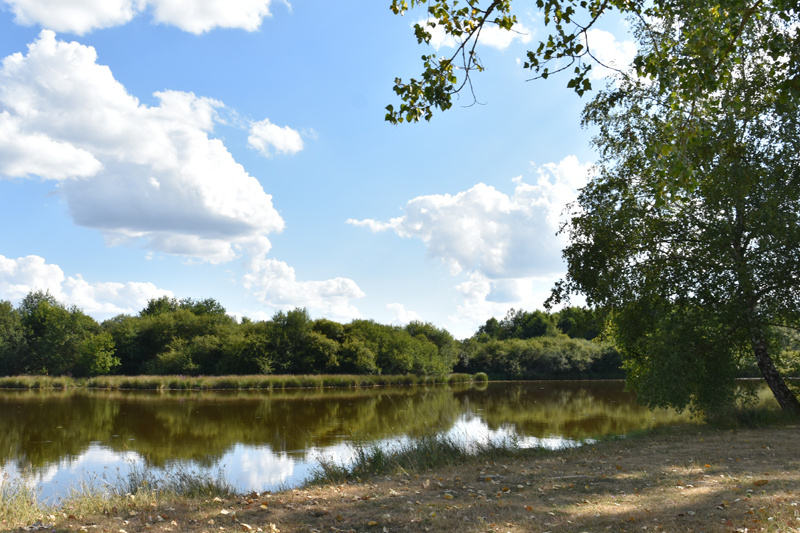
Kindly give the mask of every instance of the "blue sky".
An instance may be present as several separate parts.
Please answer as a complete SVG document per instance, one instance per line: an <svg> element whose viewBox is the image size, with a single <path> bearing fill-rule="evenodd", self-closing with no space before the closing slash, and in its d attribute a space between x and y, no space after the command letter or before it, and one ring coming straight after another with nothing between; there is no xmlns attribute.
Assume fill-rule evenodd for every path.
<svg viewBox="0 0 800 533"><path fill-rule="evenodd" d="M545 33L533 2L517 1L518 33L489 32L479 52L488 70L474 79L479 105L462 109L468 97L428 123L394 126L383 121L386 104L399 104L391 89L395 77L419 76L424 48L415 42L411 25L423 17L422 11L393 16L388 0L350 3L249 0L0 0L0 235L0 298L17 302L31 289L44 289L100 319L140 310L149 298L162 295L217 299L232 313L263 320L282 308L307 307L312 315L344 321L359 317L400 324L416 319L431 321L465 338L490 316L503 316L510 307L537 309L564 270L559 251L565 242L555 234L561 212L587 178L594 155L578 120L585 101L565 89L566 77L533 82L519 63ZM633 53L623 21L609 20L592 36L595 52L622 65ZM451 44L437 36L438 53L447 54Z"/></svg>

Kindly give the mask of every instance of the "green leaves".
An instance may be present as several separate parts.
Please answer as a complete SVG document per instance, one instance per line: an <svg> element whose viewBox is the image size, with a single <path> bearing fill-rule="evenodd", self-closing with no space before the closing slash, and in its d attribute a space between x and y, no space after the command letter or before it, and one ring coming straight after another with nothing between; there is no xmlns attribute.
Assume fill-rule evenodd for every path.
<svg viewBox="0 0 800 533"><path fill-rule="evenodd" d="M779 16L753 18L736 33L743 45L730 52L732 70L723 76L709 76L716 84L714 92L681 87L682 79L667 93L660 84L623 79L618 89L598 94L584 109L583 123L600 130L593 142L600 154L596 176L582 191L565 230L571 240L563 255L568 263L567 277L554 288L553 302L564 301L570 293L584 293L589 304L609 309L612 335L624 358L629 384L647 406L697 409L707 413L731 406L737 398L733 381L744 359L754 359L782 406L793 411L798 404L788 393L773 360L777 352L766 343L775 324L800 327L800 281L791 273L800 270L800 185L794 177L800 175L800 101L779 98L782 81L774 76L774 62L762 52L762 37L782 31ZM659 57L663 64L676 64L695 52L696 44L684 37L706 32L705 19L696 21L692 12L664 19L656 32L653 26L639 26L641 58ZM730 4L723 15L732 17Z"/></svg>
<svg viewBox="0 0 800 533"><path fill-rule="evenodd" d="M482 29L488 24L511 32L517 20L510 12L511 0L494 0L484 9L480 8L478 0L469 0L461 7L458 0L446 0L437 2L426 2L428 20L414 25L414 35L419 44L429 44L432 38L432 30L437 29L454 38L457 43L456 50L448 57L438 57L434 54L421 56L423 69L421 79L411 78L408 82L396 77L393 89L402 102L398 109L389 104L386 108L385 120L393 124L407 122L430 121L436 109L445 111L452 107L452 98L466 87L472 91L471 74L485 70L475 49ZM403 15L407 9L424 4L419 0L411 0L410 5L404 1L393 0L390 7L393 13ZM462 75L461 80L456 74L457 69Z"/></svg>

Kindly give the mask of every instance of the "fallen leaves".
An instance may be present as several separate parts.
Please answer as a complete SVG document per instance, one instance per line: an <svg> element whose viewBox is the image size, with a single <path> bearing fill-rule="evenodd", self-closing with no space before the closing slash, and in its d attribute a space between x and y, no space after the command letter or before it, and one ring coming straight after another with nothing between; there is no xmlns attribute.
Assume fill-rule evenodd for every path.
<svg viewBox="0 0 800 533"><path fill-rule="evenodd" d="M769 480L762 479L760 480L754 481L753 484L755 486L761 486L765 485L769 483Z"/></svg>

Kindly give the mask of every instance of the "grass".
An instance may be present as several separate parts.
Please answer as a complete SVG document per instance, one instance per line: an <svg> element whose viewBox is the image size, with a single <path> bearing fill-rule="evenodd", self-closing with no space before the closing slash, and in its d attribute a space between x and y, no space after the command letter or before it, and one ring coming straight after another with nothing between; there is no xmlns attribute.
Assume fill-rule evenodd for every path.
<svg viewBox="0 0 800 533"><path fill-rule="evenodd" d="M336 484L351 480L357 480L374 475L381 475L419 471L461 464L510 459L530 454L530 450L521 449L513 439L485 442L463 442L449 436L433 435L398 443L391 447L383 446L377 443L358 443L351 446L353 459L349 465L338 463L325 456L317 456L318 466L312 473L310 484Z"/></svg>
<svg viewBox="0 0 800 533"><path fill-rule="evenodd" d="M730 430L703 426L680 426L641 433L632 438L610 439L564 450L519 450L513 442L499 443L482 450L431 437L390 451L366 445L351 467L339 465L343 478L326 477L308 485L271 494L232 495L228 486L212 483L220 492L208 491L204 482L156 481L146 472L129 476L113 495L98 500L94 484L76 492L76 498L56 504L36 504L35 494L24 486L3 484L0 514L3 530L16 530L37 520L47 523L50 531L75 533L80 530L137 533L151 532L226 533L237 531L304 533L332 531L380 532L384 530L437 533L547 533L609 532L614 533L690 532L800 532L800 457L797 453L800 427L795 425Z"/></svg>
<svg viewBox="0 0 800 533"><path fill-rule="evenodd" d="M0 378L0 389L61 389L78 388L124 390L262 390L267 391L300 388L318 389L335 387L348 388L469 383L473 382L473 376L466 374L452 374L439 376L392 375L305 375L301 376L285 375L213 376L104 376L89 378L55 377L45 376L21 376ZM474 381L485 381L483 378Z"/></svg>
<svg viewBox="0 0 800 533"><path fill-rule="evenodd" d="M118 473L114 479L96 475L83 475L76 485L71 485L66 496L55 500L42 498L41 490L36 488L34 479L27 471L15 479L3 478L0 488L0 517L3 531L9 526L23 527L37 522L44 523L49 521L54 528L59 521L65 525L92 517L107 517L113 514L135 516L139 513L138 509L151 510L163 502L186 501L193 499L229 497L235 493L235 487L228 482L222 470L190 470L182 468L160 471L141 465L132 465L127 474L123 475Z"/></svg>

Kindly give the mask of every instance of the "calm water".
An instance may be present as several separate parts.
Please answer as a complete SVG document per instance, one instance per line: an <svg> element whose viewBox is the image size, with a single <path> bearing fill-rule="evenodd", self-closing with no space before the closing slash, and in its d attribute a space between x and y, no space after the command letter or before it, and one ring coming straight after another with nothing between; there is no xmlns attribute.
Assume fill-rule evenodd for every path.
<svg viewBox="0 0 800 533"><path fill-rule="evenodd" d="M156 467L223 468L229 480L243 490L269 490L302 482L321 454L347 461L353 440L372 439L387 442L439 433L470 440L500 439L514 435L524 446L566 446L592 436L622 433L689 419L670 411L651 412L637 405L633 394L624 392L622 381L589 382L492 383L483 389L450 386L354 390L304 391L274 393L71 391L64 392L0 391L0 469L12 477L27 467L44 487L44 497L62 494L78 477L110 470L124 472L133 465L142 463Z"/></svg>

